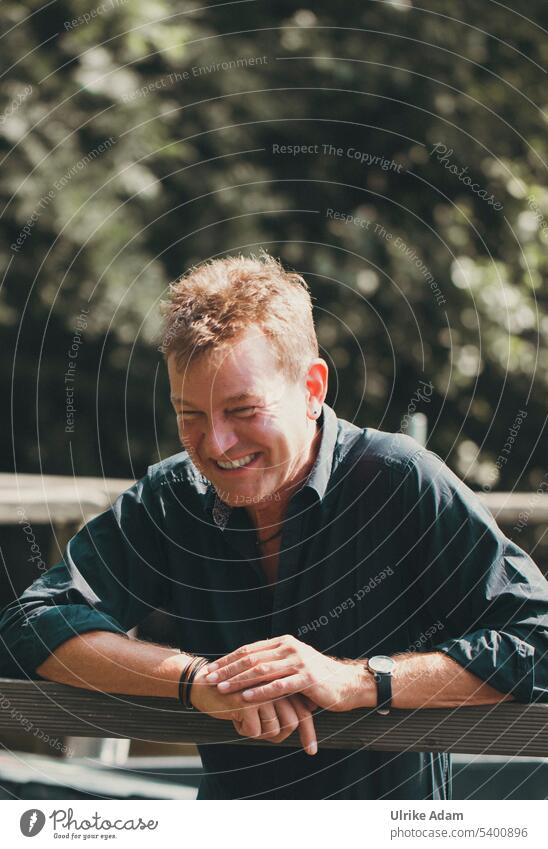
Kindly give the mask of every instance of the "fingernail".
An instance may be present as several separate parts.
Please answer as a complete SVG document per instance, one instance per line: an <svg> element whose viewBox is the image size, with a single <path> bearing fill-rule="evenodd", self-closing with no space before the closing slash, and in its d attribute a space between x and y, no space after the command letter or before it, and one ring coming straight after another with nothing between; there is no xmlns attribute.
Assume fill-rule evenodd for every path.
<svg viewBox="0 0 548 849"><path fill-rule="evenodd" d="M245 690L242 694L244 698L250 698L254 695L254 691L252 690Z"/></svg>
<svg viewBox="0 0 548 849"><path fill-rule="evenodd" d="M225 681L218 684L218 689L222 691L224 691L228 690L230 686L230 682L226 681Z"/></svg>
<svg viewBox="0 0 548 849"><path fill-rule="evenodd" d="M217 672L211 672L213 673L207 675L206 679L209 683L213 683L217 681L219 676Z"/></svg>
<svg viewBox="0 0 548 849"><path fill-rule="evenodd" d="M315 755L317 752L317 742L312 742L314 743L310 743L307 747L307 751L309 755Z"/></svg>
<svg viewBox="0 0 548 849"><path fill-rule="evenodd" d="M218 668L217 664L214 662L209 664L208 665L208 671L211 672L216 671Z"/></svg>

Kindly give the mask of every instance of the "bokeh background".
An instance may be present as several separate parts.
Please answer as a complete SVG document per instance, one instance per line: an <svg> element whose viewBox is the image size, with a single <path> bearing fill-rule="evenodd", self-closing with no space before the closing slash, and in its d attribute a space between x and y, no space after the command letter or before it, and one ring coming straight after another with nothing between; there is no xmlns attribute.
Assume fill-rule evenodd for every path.
<svg viewBox="0 0 548 849"><path fill-rule="evenodd" d="M2 107L0 111L2 266L0 301L3 347L0 374L4 411L1 428L2 471L141 477L148 465L179 450L158 341L158 305L169 283L192 264L226 253L268 251L304 275L313 292L319 341L333 371L329 398L339 415L363 425L398 431L411 409L427 414L430 446L474 488L536 491L546 472L547 314L548 218L546 105L547 11L542 1L529 3L526 17L498 3L408 2L316 2L312 8L255 0L193 7L189 2L75 2L2 3ZM504 463L496 463L520 409L527 412Z"/></svg>

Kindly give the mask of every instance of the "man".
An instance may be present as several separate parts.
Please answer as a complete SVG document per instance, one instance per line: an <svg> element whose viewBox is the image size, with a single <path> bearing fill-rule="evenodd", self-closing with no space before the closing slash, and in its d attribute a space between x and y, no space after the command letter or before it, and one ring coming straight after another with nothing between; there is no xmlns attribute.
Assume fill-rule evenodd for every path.
<svg viewBox="0 0 548 849"><path fill-rule="evenodd" d="M178 697L179 681L192 655L208 659L192 683L190 701L199 710L234 723L241 735L279 742L298 728L302 748L214 744L199 747L206 773L198 798L340 798L441 799L450 797L450 762L445 754L327 750L317 745L312 712L318 707L335 711L490 704L509 699L548 701L548 584L530 558L504 535L474 495L435 455L404 435L359 428L338 418L325 401L329 367L319 355L306 283L265 254L259 258L227 257L195 268L170 288L162 343L183 451L150 467L145 476L70 541L63 559L4 610L0 623L4 649L0 674L13 677L22 674L110 692ZM181 652L127 638L126 632L159 606L175 619Z"/></svg>

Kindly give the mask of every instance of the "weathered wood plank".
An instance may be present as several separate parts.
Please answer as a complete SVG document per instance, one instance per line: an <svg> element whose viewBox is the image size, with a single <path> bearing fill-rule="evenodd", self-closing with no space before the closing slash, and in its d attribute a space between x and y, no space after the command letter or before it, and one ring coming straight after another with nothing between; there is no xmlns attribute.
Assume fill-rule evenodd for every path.
<svg viewBox="0 0 548 849"><path fill-rule="evenodd" d="M548 492L544 491L534 492L501 492L477 493L480 499L490 511L500 525L510 526L518 522L521 517L527 525L548 524Z"/></svg>
<svg viewBox="0 0 548 849"><path fill-rule="evenodd" d="M18 524L21 520L39 524L83 524L93 516L107 509L117 496L133 484L133 480L49 475L12 474L0 473L0 524ZM21 507L24 512L24 518L20 514Z"/></svg>
<svg viewBox="0 0 548 849"><path fill-rule="evenodd" d="M314 715L320 748L347 749L364 748L385 751L437 751L514 756L548 757L548 704L524 705L504 703L495 706L448 709L395 710L387 717L380 716L373 711L356 711L338 714L322 711ZM186 710L172 700L97 693L50 682L38 681L16 681L0 679L0 732L29 729L30 734L37 729L51 736L121 737L150 742L218 743L229 742L242 745L244 739L236 734L231 722L224 722L193 711ZM299 746L298 736L294 735L281 745ZM271 743L245 739L246 744L267 745Z"/></svg>

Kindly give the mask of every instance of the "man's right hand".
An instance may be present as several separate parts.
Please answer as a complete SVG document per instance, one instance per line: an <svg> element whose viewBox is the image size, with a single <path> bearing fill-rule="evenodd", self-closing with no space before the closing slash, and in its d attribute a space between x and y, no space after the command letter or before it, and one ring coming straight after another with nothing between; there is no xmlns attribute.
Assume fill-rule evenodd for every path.
<svg viewBox="0 0 548 849"><path fill-rule="evenodd" d="M304 750L313 756L317 751L317 741L312 712L318 706L308 698L300 694L295 694L258 705L251 705L244 700L241 693L223 694L219 692L215 684L209 684L204 680L207 674L207 666L197 672L191 690L191 702L196 709L218 719L231 720L238 733L243 736L267 740L274 743L282 742L297 729Z"/></svg>

